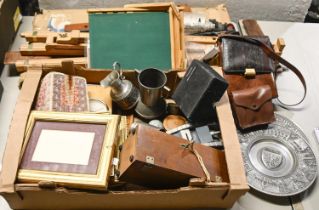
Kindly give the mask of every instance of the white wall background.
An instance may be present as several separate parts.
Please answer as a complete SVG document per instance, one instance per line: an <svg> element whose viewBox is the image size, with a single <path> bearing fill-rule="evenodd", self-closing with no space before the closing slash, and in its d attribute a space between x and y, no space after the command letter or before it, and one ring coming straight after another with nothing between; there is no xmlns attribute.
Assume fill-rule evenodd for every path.
<svg viewBox="0 0 319 210"><path fill-rule="evenodd" d="M176 0L175 3L186 3L192 6L214 6L222 3L226 5L229 11L231 17L235 22L239 19L245 18L245 19L249 18L261 20L267 20L290 21L303 22L303 21L312 0ZM156 2L173 1L171 0L39 0L40 8L45 9L64 9L71 8L69 9L83 8L106 7L112 7L121 6L125 4L131 3L142 2Z"/></svg>

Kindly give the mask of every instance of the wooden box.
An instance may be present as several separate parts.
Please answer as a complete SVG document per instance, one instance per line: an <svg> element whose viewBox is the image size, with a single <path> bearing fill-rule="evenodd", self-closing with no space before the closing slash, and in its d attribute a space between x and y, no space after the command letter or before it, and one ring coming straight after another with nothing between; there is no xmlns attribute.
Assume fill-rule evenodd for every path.
<svg viewBox="0 0 319 210"><path fill-rule="evenodd" d="M121 150L119 172L120 170L120 175L119 179L124 181L154 188L159 188L161 189L188 186L190 178L206 178L206 175L195 154L189 148L189 141L162 132L147 126L139 125L124 143ZM212 182L220 182L227 183L229 182L224 152L219 150L198 144L194 144L193 149L197 151L204 163L204 167L207 168L210 178Z"/></svg>
<svg viewBox="0 0 319 210"><path fill-rule="evenodd" d="M149 4L132 4L126 5L122 8L93 9L89 9L90 39L90 66L93 68L112 68L113 61L118 61L126 69L144 69L151 66L162 70L179 69L184 69L185 65L184 60L184 38L183 13L179 11L175 4L168 2L169 3Z"/></svg>

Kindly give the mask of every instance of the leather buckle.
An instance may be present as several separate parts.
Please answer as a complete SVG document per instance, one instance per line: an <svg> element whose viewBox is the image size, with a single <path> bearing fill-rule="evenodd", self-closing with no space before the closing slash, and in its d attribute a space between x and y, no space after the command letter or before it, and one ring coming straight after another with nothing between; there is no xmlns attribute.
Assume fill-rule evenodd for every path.
<svg viewBox="0 0 319 210"><path fill-rule="evenodd" d="M244 76L247 77L255 77L256 76L256 72L254 68L246 68L245 71Z"/></svg>

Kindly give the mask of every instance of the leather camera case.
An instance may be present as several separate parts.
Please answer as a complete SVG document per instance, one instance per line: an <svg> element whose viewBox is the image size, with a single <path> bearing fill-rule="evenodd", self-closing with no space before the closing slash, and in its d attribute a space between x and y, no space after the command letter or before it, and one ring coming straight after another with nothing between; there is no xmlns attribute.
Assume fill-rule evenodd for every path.
<svg viewBox="0 0 319 210"><path fill-rule="evenodd" d="M194 122L198 122L202 121L207 118L208 113L213 110L213 103L219 101L222 96L226 90L228 86L227 81L208 65L204 63L197 60L193 60L186 73L183 79L179 83L172 97L180 108L184 114L190 121Z"/></svg>
<svg viewBox="0 0 319 210"><path fill-rule="evenodd" d="M134 132L130 134L128 138L123 145L120 154L120 164L119 169L120 173L119 180L147 187L158 188L173 188L185 186L188 186L190 178L205 178L205 174L195 154L194 154L182 145L188 145L189 141L183 139L157 130L148 126L139 125ZM220 177L223 183L229 181L224 152L213 148L194 143L194 147L201 156L206 167L213 181L216 181L216 176Z"/></svg>
<svg viewBox="0 0 319 210"><path fill-rule="evenodd" d="M259 125L265 125L275 121L274 110L272 102L272 94L270 86L266 85L261 86L248 89L240 90L232 92L232 104L233 110L236 114L236 116L239 126L243 129Z"/></svg>

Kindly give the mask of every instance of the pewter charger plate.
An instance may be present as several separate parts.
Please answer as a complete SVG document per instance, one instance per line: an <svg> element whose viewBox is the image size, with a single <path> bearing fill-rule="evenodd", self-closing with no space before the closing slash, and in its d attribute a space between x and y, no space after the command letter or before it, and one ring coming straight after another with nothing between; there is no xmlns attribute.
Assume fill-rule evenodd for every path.
<svg viewBox="0 0 319 210"><path fill-rule="evenodd" d="M276 121L270 124L267 129L263 129L245 133L237 132L240 140L248 184L253 188L268 195L279 196L290 196L295 195L307 189L315 180L317 173L317 165L316 158L310 146L306 137L299 127L287 118L275 113Z"/></svg>

